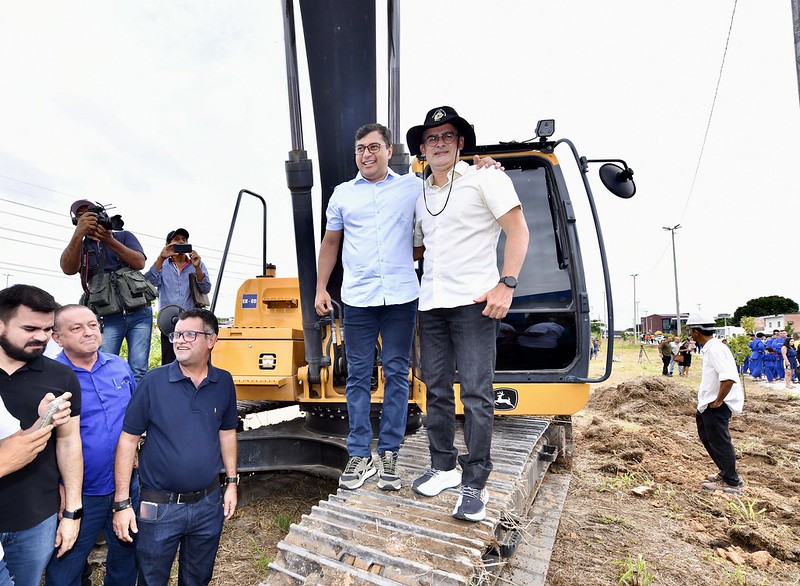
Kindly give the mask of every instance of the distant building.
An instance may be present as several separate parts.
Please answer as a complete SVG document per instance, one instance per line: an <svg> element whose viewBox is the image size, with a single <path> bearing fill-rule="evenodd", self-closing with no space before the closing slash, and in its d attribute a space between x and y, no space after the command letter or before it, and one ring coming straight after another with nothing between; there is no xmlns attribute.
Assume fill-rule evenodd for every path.
<svg viewBox="0 0 800 586"><path fill-rule="evenodd" d="M674 313L670 314L651 314L641 318L641 332L647 334L654 334L657 332L676 334L676 318ZM689 315L688 313L681 313L681 323L684 328Z"/></svg>
<svg viewBox="0 0 800 586"><path fill-rule="evenodd" d="M759 317L755 317L755 324L756 332L761 331L771 334L773 330L787 329L796 332L800 331L800 313L782 314Z"/></svg>

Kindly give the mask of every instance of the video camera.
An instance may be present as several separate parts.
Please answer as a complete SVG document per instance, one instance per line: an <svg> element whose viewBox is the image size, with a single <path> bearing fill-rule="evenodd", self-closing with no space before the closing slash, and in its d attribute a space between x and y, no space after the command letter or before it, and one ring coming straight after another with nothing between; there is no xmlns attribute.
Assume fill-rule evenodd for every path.
<svg viewBox="0 0 800 586"><path fill-rule="evenodd" d="M86 211L96 214L98 224L108 230L118 231L123 229L124 222L119 214L111 216L109 216L105 207L100 204L88 207ZM77 225L78 221L78 217L73 215L72 220L73 225Z"/></svg>

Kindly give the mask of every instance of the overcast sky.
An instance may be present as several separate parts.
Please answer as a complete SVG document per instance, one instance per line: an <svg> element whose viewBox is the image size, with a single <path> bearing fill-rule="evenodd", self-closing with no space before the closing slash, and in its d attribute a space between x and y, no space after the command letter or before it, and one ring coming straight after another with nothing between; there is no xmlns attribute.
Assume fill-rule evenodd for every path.
<svg viewBox="0 0 800 586"><path fill-rule="evenodd" d="M479 143L531 138L537 119L556 118L556 138L569 137L588 158L624 158L634 170L639 192L630 200L616 199L592 178L608 251L617 328L632 325L634 272L641 314L676 311L670 234L661 227L678 225L676 245L681 310L730 313L753 297L777 294L799 299L795 274L796 170L800 146L800 119L790 2L783 0L739 0L709 131L700 158L731 20L734 1L656 3L631 0L552 2L439 2L401 0L401 128L419 124L429 108L448 103L474 125ZM75 301L81 292L78 278L61 275L57 260L72 232L67 210L73 200L84 197L113 205L143 244L151 264L170 229L185 227L215 278L238 190L246 188L264 195L269 202L268 257L282 276L296 275L289 197L283 169L290 143L280 1L103 1L73 3L32 1L6 4L0 29L0 285L26 282L51 290L62 303ZM254 200L245 202L232 248L236 254L221 286L220 315L230 314L240 280L258 271L260 252L260 211ZM593 317L605 317L596 248L582 194L572 192L578 211ZM316 164L311 105L301 60L306 147ZM386 122L385 49L379 43L379 117ZM383 37L385 5L379 1L379 34ZM571 166L566 150L558 152L564 168Z"/></svg>

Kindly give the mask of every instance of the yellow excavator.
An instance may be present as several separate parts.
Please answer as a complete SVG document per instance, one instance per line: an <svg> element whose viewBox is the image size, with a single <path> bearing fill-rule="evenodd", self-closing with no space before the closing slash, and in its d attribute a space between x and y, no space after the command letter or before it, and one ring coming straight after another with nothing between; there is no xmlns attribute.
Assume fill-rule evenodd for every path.
<svg viewBox="0 0 800 586"><path fill-rule="evenodd" d="M550 462L572 452L571 416L587 404L590 383L604 381L611 373L614 337L610 337L604 375L588 377L591 339L590 313L581 246L597 249L604 274L608 332L614 332L611 287L601 229L588 176L591 166L598 163L601 182L614 194L625 199L634 195L633 172L624 161L582 157L571 140L554 138L554 120L540 120L532 140L516 141L512 135L531 135L531 128L512 128L508 142L480 146L462 155L469 163L475 153L501 162L519 194L532 238L510 311L500 325L494 381L496 421L489 517L477 527L448 526L458 522L422 506L408 489L391 496L365 489L349 493L341 490L322 505L324 521L312 516L292 528L271 567L270 584L304 584L313 574L322 584L357 578L356 583L470 583L486 573L487 560L508 560L517 548L523 519L532 514ZM259 195L244 189L238 195L219 274L221 283L241 204L253 196L263 207L263 273L244 281L238 288L233 326L222 329L213 356L214 364L233 373L241 414L297 405L303 417L239 433L240 471L300 470L337 477L347 461L346 352L343 323L348 318L337 302L331 316L322 318L315 313L316 245L312 213L312 164L304 150L298 83L294 1L284 0L283 12L292 144L285 167L292 202L298 277L280 277L266 256L267 204ZM355 176L352 149L355 128L377 119L375 98L362 88L375 87L375 48L375 6L372 0L300 1L314 110L324 209L335 186ZM419 368L419 344L414 344L410 373L408 434L397 466L410 477L424 467L428 448L424 432L425 384ZM403 136L399 126L399 2L389 0L389 126L394 137ZM557 152L579 169L597 241L579 243L576 216ZM372 383L372 415L379 421L384 381L378 345ZM398 173L424 172L421 162L411 164L403 144L394 144L391 165ZM413 534L416 545L393 545L390 552L371 531L378 526L404 543ZM420 566L419 550L447 542L446 552ZM538 583L526 574L517 583ZM497 257L502 260L504 243L501 236ZM414 581L421 571L431 580ZM547 513L561 507L544 504Z"/></svg>

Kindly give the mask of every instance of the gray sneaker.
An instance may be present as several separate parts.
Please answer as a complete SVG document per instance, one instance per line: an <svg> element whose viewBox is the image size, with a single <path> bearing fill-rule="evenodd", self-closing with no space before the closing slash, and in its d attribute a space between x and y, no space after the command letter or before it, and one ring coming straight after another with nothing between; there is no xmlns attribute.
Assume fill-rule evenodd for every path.
<svg viewBox="0 0 800 586"><path fill-rule="evenodd" d="M722 476L720 471L715 474L709 474L706 478L707 482L712 483L722 480Z"/></svg>
<svg viewBox="0 0 800 586"><path fill-rule="evenodd" d="M377 470L374 465L371 457L366 457L352 456L349 460L344 471L340 477L339 482L339 487L350 490L354 490L361 487L367 479L376 474Z"/></svg>
<svg viewBox="0 0 800 586"><path fill-rule="evenodd" d="M397 452L387 451L377 459L378 479L378 488L389 491L396 491L401 489L401 480L396 471L396 465L398 456Z"/></svg>
<svg viewBox="0 0 800 586"><path fill-rule="evenodd" d="M731 485L726 482L722 479L714 482L703 483L702 486L703 489L710 491L722 490L724 493L740 495L742 494L742 490L741 485Z"/></svg>

